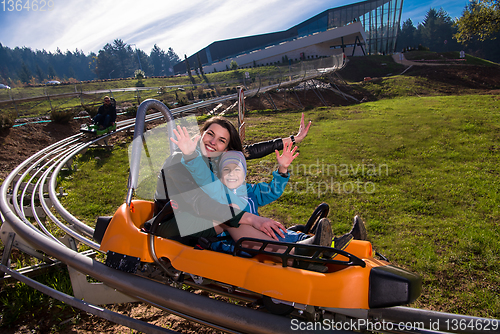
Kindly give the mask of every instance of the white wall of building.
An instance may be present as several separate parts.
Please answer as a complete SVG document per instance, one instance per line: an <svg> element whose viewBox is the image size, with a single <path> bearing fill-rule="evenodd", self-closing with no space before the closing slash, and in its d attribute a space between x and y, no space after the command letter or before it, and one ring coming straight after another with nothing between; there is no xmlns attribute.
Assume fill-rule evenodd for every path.
<svg viewBox="0 0 500 334"><path fill-rule="evenodd" d="M357 35L362 44L366 41L366 35L361 23L357 22L346 26L318 33L291 41L268 47L264 49L258 50L219 62L204 66L203 72L208 73L223 71L230 67L231 61L235 60L240 68L254 67L255 64L259 66L273 64L279 62L280 64L285 56L295 62L301 59L301 53L306 59L315 59L321 57L328 57L339 54L343 52L342 48L330 48L333 46L338 46L342 44L342 37L344 44L354 44ZM352 54L353 47L345 47L344 52L348 55ZM363 55L361 48L357 46L355 55Z"/></svg>

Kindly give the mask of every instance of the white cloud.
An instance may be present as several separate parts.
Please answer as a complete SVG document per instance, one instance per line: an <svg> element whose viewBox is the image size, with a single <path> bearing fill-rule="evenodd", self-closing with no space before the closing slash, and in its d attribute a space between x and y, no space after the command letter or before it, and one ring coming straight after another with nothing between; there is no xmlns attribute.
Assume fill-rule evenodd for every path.
<svg viewBox="0 0 500 334"><path fill-rule="evenodd" d="M9 47L23 46L55 52L58 47L63 51L79 49L85 52L96 52L107 43L111 43L115 39L121 39L147 52L157 43L163 49L171 47L179 54L191 54L214 41L224 39L271 32L286 29L322 11L340 4L340 0L327 4L318 0L255 0L251 1L237 0L212 0L166 1L146 0L139 2L135 0L73 0L69 1L55 0L54 11L44 13L38 12L24 13L24 19L10 20L8 28L12 33L1 41Z"/></svg>
<svg viewBox="0 0 500 334"><path fill-rule="evenodd" d="M133 44L148 54L154 44L165 50L171 47L182 58L184 54L190 55L215 41L220 40L273 32L287 29L327 9L357 2L356 0L336 0L327 2L320 0L192 0L185 1L175 0L119 0L54 0L54 10L49 12L0 13L0 28L9 34L3 33L0 42L8 47L23 46L54 52L58 47L62 51L79 49L86 53L97 52L107 43L112 43L114 39L121 39L128 44ZM441 0L415 1L405 0L403 18L411 17L414 24L420 22L430 7L441 7L450 12L450 6L457 7L455 0ZM466 4L457 4L461 9Z"/></svg>

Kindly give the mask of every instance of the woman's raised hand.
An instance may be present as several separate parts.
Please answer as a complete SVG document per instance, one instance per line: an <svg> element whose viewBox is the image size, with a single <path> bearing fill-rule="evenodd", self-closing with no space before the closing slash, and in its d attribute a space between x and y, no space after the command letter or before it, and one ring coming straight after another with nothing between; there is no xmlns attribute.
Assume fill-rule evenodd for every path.
<svg viewBox="0 0 500 334"><path fill-rule="evenodd" d="M199 140L201 136L198 133L192 140L190 137L188 131L186 127L182 127L178 125L176 129L172 130L177 140L173 137L170 137L170 140L177 145L184 155L190 155L194 153L196 149Z"/></svg>
<svg viewBox="0 0 500 334"><path fill-rule="evenodd" d="M296 143L300 143L307 135L310 127L312 123L310 120L307 126L305 126L304 117L304 113L302 113L301 120L298 133L294 137Z"/></svg>

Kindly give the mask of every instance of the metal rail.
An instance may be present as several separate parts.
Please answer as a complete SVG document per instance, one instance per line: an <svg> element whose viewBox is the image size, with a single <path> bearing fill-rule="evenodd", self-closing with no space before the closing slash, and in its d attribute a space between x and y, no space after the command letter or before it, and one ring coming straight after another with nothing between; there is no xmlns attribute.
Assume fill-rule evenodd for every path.
<svg viewBox="0 0 500 334"><path fill-rule="evenodd" d="M108 134L92 141L84 142L82 134L77 134L50 146L27 159L9 174L0 188L0 209L2 221L2 232L4 243L10 247L4 247L4 256L0 270L20 279L22 275L9 269L7 265L11 247L17 247L35 257L49 262L47 255L64 263L74 270L90 276L119 291L136 299L145 301L181 315L229 332L284 333L289 331L290 324L287 319L201 297L140 277L126 274L109 268L103 264L76 251L75 239L97 251L99 245L88 238L93 235L93 229L80 221L65 209L60 203L55 189L57 176L73 157L86 149L97 141L105 139L112 134ZM237 99L237 93L174 109L174 114L181 114L221 102ZM64 242L52 235L44 225L42 216L47 216L70 238ZM125 131L136 125L133 120L118 122L118 131ZM146 122L156 120L167 115L156 112L144 118ZM35 288L56 298L61 297L58 293L36 285ZM260 90L265 91L276 87L260 87L256 89L248 91L247 96L256 95ZM110 313L108 320L123 323L123 319ZM148 103L143 113L152 107L158 107L155 102ZM32 215L41 229L36 228L29 220ZM35 206L36 199L40 201L43 211L37 210ZM63 222L51 211L53 206L63 220ZM47 185L49 198L45 197ZM24 207L28 201L31 206Z"/></svg>

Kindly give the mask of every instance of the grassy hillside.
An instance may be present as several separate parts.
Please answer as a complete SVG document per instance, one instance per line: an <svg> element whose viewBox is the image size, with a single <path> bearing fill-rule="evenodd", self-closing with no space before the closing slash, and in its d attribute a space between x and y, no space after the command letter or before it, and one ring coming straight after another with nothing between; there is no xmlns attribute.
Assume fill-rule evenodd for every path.
<svg viewBox="0 0 500 334"><path fill-rule="evenodd" d="M500 186L500 106L498 65L484 64L478 66L414 67L400 75L405 68L393 62L389 56L353 57L340 75L350 83L350 89L370 102L350 106L313 108L305 111L306 119L314 122L309 134L300 147L300 155L291 167L292 176L286 192L279 200L261 209L261 215L271 217L288 225L304 222L319 202L330 204L330 218L335 234L342 234L350 229L353 216L358 213L366 221L370 240L376 250L386 256L397 265L418 273L424 278L422 296L411 306L440 311L486 317L500 318L500 198L498 190ZM63 203L68 211L91 225L98 215L110 215L123 203L127 184L128 172L127 142L123 139L110 151L91 149L77 159L78 171L70 175L61 175L61 185L68 194ZM257 110L246 113L247 144L296 133L302 110L282 111ZM0 309L3 315L2 326L23 316L37 318L37 312L51 300L20 284L1 290ZM270 171L275 169L275 157L271 156L249 163L249 178L252 182L269 181ZM67 277L53 285L59 289L71 293ZM361 82L367 76L380 79ZM156 85L160 82L147 81L145 85ZM228 72L217 75L239 75ZM235 122L235 115L228 115Z"/></svg>
<svg viewBox="0 0 500 334"><path fill-rule="evenodd" d="M451 96L453 97L399 98L340 108L317 108L306 113L306 118L314 122L309 135L300 146L300 155L291 167L292 176L286 192L278 201L261 209L261 215L272 217L289 225L305 222L315 206L324 201L330 205L330 218L336 235L349 231L355 213L366 219L370 239L376 249L398 265L420 274L424 280L423 294L413 306L476 316L500 317L499 285L500 263L500 202L499 187L500 121L498 96ZM68 210L91 223L97 214L110 214L123 200L123 195L113 196L116 191L105 186L99 176L117 170L106 183L126 187L126 150L118 146L113 152L91 151L78 161L80 171L62 183L69 193L65 204ZM247 115L247 141L252 142L273 138L278 134L289 134L296 131L301 112L256 112ZM268 181L275 164L275 157L269 156L258 161L249 161L249 177L253 182ZM95 154L106 161L92 159Z"/></svg>

